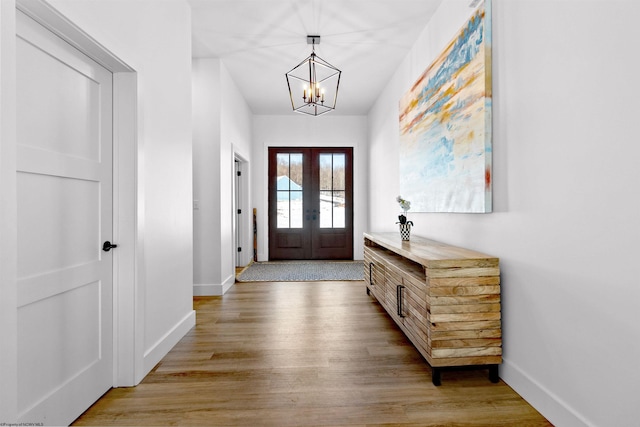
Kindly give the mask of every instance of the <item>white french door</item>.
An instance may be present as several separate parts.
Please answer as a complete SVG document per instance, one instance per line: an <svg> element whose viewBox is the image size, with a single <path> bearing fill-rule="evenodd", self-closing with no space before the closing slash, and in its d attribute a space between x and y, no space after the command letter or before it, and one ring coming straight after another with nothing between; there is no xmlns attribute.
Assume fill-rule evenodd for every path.
<svg viewBox="0 0 640 427"><path fill-rule="evenodd" d="M112 74L21 12L17 12L17 97L18 291L18 399L19 422L41 422L47 425L68 425L113 385L113 309L112 292L113 251L102 251L103 242L112 239Z"/></svg>

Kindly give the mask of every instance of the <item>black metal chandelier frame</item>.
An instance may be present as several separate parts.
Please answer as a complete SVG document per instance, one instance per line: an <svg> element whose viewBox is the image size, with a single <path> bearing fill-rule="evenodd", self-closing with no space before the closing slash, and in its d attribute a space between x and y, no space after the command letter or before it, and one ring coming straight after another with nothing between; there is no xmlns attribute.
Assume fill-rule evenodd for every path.
<svg viewBox="0 0 640 427"><path fill-rule="evenodd" d="M315 45L319 44L320 36L307 36L308 43L312 45L312 54L306 58L288 72L286 76L292 107L294 111L315 116L320 115L335 109L341 74L340 70L315 54ZM292 84L298 82L305 85L301 96L294 96L292 89ZM331 92L326 96L325 90L330 82ZM333 90L333 83L335 80L335 90Z"/></svg>

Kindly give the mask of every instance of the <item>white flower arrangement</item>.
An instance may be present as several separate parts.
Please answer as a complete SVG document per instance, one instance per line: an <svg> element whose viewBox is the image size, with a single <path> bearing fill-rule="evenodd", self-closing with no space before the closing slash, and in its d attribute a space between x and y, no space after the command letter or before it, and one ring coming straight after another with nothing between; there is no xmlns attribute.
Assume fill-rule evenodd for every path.
<svg viewBox="0 0 640 427"><path fill-rule="evenodd" d="M396 200L399 204L401 208L404 212L406 214L409 209L410 211L411 206L411 202L402 198L401 196L397 196L396 199Z"/></svg>
<svg viewBox="0 0 640 427"><path fill-rule="evenodd" d="M407 200L402 198L400 195L396 197L396 200L403 211L403 214L399 215L399 221L396 223L405 224L409 224L413 226L413 222L411 221L407 221L406 214L407 216L407 212L411 207L411 202Z"/></svg>

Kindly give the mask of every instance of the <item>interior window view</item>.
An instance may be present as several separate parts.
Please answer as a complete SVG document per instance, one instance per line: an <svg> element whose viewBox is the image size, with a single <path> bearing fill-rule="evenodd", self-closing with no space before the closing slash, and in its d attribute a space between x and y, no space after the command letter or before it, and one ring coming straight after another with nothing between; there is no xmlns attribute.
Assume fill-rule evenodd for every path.
<svg viewBox="0 0 640 427"><path fill-rule="evenodd" d="M303 155L300 153L283 153L276 155L276 163L277 167L276 178L276 204L277 214L276 225L277 229L303 228L303 188L302 163Z"/></svg>
<svg viewBox="0 0 640 427"><path fill-rule="evenodd" d="M639 288L633 268L638 257L640 199L632 190L640 178L640 147L635 141L640 81L637 75L640 1L426 0L0 0L0 352L0 425L76 426L480 426L637 427L640 416L640 355Z"/></svg>
<svg viewBox="0 0 640 427"><path fill-rule="evenodd" d="M319 176L315 178L319 184L317 188L320 192L315 196L320 207L315 211L318 219L320 228L345 228L345 155L341 153L328 153L318 156L318 168ZM277 155L276 161L277 167L277 228L303 228L303 157L302 153L283 153Z"/></svg>

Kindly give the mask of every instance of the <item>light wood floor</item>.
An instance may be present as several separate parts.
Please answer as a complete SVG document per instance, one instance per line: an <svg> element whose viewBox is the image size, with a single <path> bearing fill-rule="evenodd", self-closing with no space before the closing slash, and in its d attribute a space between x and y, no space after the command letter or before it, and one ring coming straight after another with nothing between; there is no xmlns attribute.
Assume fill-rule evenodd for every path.
<svg viewBox="0 0 640 427"><path fill-rule="evenodd" d="M76 425L155 425L262 426L360 426L370 425L439 426L547 426L552 425L503 382L493 384L487 379L487 370L467 370L443 372L441 387L432 386L430 367L374 299L366 295L364 282L298 282L294 283L237 283L224 297L196 297L197 324L136 388L112 389L76 421Z"/></svg>

